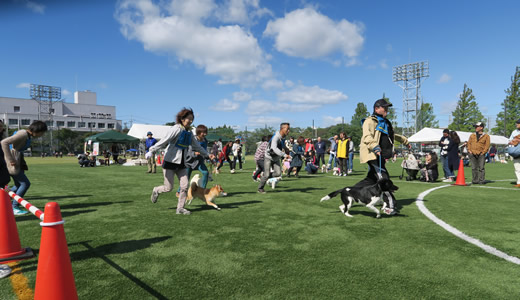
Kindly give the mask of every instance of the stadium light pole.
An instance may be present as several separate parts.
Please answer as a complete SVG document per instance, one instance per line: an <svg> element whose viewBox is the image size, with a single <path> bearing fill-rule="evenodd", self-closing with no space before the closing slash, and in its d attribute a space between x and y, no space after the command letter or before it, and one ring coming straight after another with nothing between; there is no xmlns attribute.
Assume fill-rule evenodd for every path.
<svg viewBox="0 0 520 300"><path fill-rule="evenodd" d="M420 107L422 106L422 99L420 91L421 83L421 79L424 78L429 77L429 65L428 61L422 61L393 67L393 82L397 83L403 90L403 134L406 136L410 136L417 132L417 127L418 115L420 111Z"/></svg>
<svg viewBox="0 0 520 300"><path fill-rule="evenodd" d="M53 105L56 102L60 102L64 100L61 97L61 88L57 87L35 84L30 84L30 97L37 102L39 107L38 116L39 119L45 122L48 122L48 130L50 134L50 146L49 152L51 152L53 147L53 116L54 112ZM43 150L43 144L42 147Z"/></svg>

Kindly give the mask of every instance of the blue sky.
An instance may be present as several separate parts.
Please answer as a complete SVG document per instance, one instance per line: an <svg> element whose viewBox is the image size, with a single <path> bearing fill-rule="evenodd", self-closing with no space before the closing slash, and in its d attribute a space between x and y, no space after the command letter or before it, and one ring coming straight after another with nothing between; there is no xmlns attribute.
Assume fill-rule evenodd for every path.
<svg viewBox="0 0 520 300"><path fill-rule="evenodd" d="M276 1L242 0L83 1L3 0L0 5L0 96L29 98L28 83L35 83L61 87L64 100L72 103L74 90L90 90L97 93L98 104L117 106L117 117L129 126L133 123L163 124L171 121L182 106L192 107L196 114L195 123L209 126L232 125L241 130L275 126L285 120L298 127L312 126L312 122L319 127L350 121L357 103L362 101L371 109L373 102L385 94L392 101L402 123L402 89L392 81L392 67L418 61L429 61L430 77L423 81L421 90L424 101L432 103L441 127L446 126L465 83L472 89L482 112L492 125L519 61L518 16L520 1L322 1L282 0Z"/></svg>

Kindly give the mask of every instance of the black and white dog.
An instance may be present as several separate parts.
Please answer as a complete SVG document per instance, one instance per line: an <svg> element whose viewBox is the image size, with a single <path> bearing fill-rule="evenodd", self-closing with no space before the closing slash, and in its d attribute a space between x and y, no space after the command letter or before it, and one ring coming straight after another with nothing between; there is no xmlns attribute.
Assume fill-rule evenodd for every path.
<svg viewBox="0 0 520 300"><path fill-rule="evenodd" d="M331 199L341 193L341 199L344 204L339 207L342 213L349 217L354 217L349 214L349 210L355 201L364 205L373 211L377 214L376 219L381 217L380 211L374 206L383 203L381 210L385 210L388 205L383 199L383 193L391 193L398 190L398 187L394 185L390 179L382 178L377 181L377 183L360 187L346 187L328 194L319 201L322 202ZM395 214L395 210L391 210L388 214Z"/></svg>

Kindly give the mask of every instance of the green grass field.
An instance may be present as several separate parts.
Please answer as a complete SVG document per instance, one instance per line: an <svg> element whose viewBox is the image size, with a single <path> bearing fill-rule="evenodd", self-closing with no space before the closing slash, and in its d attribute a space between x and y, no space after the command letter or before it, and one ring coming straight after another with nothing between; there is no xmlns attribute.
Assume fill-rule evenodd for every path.
<svg viewBox="0 0 520 300"><path fill-rule="evenodd" d="M415 205L415 199L423 191L444 184L400 181L401 168L399 163L387 164L393 180L401 189L395 194L402 208L400 215L378 219L367 208L357 205L351 209L352 219L339 213L340 197L322 203L318 200L331 191L354 184L365 176L365 166L355 165L353 177L334 177L329 173L282 180L274 191L266 186L267 195L257 194L257 184L250 179L255 164L249 156L244 170L230 175L228 166L209 185L220 183L229 195L216 200L223 211L215 211L196 199L187 208L193 212L190 216L175 215L176 200L174 193L162 194L155 205L150 202L152 187L163 183L162 174L145 174L146 167L128 167L120 166L80 168L75 158L28 158L29 169L27 174L33 184L25 198L40 209L48 202L57 201L61 207L77 290L80 299L382 299L520 299L520 266L494 256L456 237L425 217ZM463 232L515 257L520 257L520 219L517 215L520 198L520 189L513 188L514 173L512 164L497 164L486 165L486 177L493 181L485 186L449 187L430 193L425 199L425 205L435 215ZM37 251L40 246L41 226L33 215L16 216L21 245ZM29 287L34 288L37 262L35 258L17 263L29 281ZM10 279L0 279L0 299L16 299ZM470 181L471 169L465 168L466 182Z"/></svg>

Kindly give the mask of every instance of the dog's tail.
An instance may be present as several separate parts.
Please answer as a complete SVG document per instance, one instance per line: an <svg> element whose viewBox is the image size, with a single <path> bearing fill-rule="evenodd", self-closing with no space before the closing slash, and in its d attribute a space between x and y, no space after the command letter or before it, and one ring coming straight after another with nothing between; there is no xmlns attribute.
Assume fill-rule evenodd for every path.
<svg viewBox="0 0 520 300"><path fill-rule="evenodd" d="M193 200L193 192L197 190L198 186L198 182L200 177L199 174L195 174L191 180L190 181L189 187L187 195L187 204L190 205L192 200Z"/></svg>
<svg viewBox="0 0 520 300"><path fill-rule="evenodd" d="M326 201L331 199L332 198L336 196L344 190L345 189L341 189L330 193L322 198L321 198L320 202Z"/></svg>

